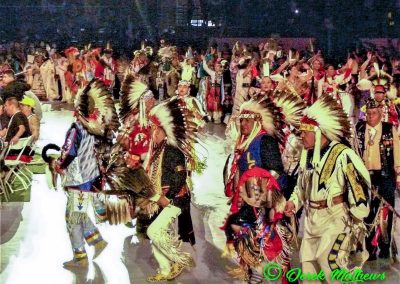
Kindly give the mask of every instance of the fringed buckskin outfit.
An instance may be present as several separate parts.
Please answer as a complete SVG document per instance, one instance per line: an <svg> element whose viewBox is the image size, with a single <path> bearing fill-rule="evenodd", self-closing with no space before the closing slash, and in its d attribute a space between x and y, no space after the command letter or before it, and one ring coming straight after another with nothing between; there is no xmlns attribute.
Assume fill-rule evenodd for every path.
<svg viewBox="0 0 400 284"><path fill-rule="evenodd" d="M154 207L154 213L158 214L156 219L151 223L147 230L147 234L151 241L154 255L159 265L159 272L155 275L148 278L149 282L155 282L174 279L187 267L192 266L194 262L189 253L183 252L180 246L181 241L195 245L195 240L190 211L190 193L187 181L187 162L192 163L198 161L193 146L197 140L196 133L199 126L192 112L187 107L184 101L176 98L172 99L153 108L148 116L153 128L162 128L166 135L165 139L159 144L152 143L147 165L148 173L157 194L152 200L157 202L162 195L169 200L170 204L163 208ZM178 237L170 226L178 219Z"/></svg>
<svg viewBox="0 0 400 284"><path fill-rule="evenodd" d="M301 131L315 131L315 144L313 154L309 156L307 150L303 149L300 165L300 171L297 185L289 200L295 204L296 211L305 206L304 235L300 250L300 258L302 265L303 273L317 273L322 269L327 276L335 269L340 268L350 269L350 261L360 268L368 257L365 248L363 237L365 233L365 226L362 219L367 216L369 211L369 191L371 182L366 168L361 158L349 147L352 133L348 117L339 104L329 95L325 94L306 110L300 126ZM328 140L328 144L321 148L321 138L323 134ZM350 259L350 252L357 250L357 253ZM331 277L326 277L326 282L332 282Z"/></svg>

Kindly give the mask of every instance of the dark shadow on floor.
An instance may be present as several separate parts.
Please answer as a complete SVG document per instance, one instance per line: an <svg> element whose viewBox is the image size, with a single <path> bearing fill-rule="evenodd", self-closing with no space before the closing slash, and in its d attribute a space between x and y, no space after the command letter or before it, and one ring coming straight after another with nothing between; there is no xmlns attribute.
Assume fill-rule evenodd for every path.
<svg viewBox="0 0 400 284"><path fill-rule="evenodd" d="M66 268L63 268L69 271L73 274L74 274L75 279L75 283L97 284L101 284L105 283L104 277L102 272L99 266L96 262L92 262L94 269L94 279L88 280L87 281L87 277L89 272L89 267Z"/></svg>
<svg viewBox="0 0 400 284"><path fill-rule="evenodd" d="M12 239L16 233L23 219L22 216L22 211L24 207L24 202L12 202L10 203L1 203L0 212L0 243L1 245L6 243ZM9 262L10 256L1 253L1 259L0 274L6 269ZM16 251L18 250L18 246L15 250Z"/></svg>
<svg viewBox="0 0 400 284"><path fill-rule="evenodd" d="M9 202L11 203L2 202L0 210L1 219L0 240L0 244L3 244L9 241L14 236L17 231L21 221L22 221L22 211L24 206L24 202Z"/></svg>
<svg viewBox="0 0 400 284"><path fill-rule="evenodd" d="M221 252L218 248L206 241L206 233L205 226L209 225L204 223L206 211L192 207L192 216L196 238L195 252L188 244L184 245L186 251L190 252L196 263L196 267L185 271L176 279L165 283L183 283L187 284L198 283L234 283L233 279L230 279L226 269L233 266L231 261L227 259L221 258ZM152 254L149 240L143 240L138 244L131 244L131 236L125 239L123 256L124 262L129 271L130 283L146 283L147 276L155 274L157 269L158 265Z"/></svg>

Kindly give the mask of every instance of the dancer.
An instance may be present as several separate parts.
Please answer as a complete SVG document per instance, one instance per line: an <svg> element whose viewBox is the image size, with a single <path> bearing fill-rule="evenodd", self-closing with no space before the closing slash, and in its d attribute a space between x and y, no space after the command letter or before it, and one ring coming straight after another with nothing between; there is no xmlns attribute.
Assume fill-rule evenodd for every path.
<svg viewBox="0 0 400 284"><path fill-rule="evenodd" d="M240 261L240 277L247 281L255 271L262 273L262 268L266 262L272 261L278 263L284 271L288 270L292 250L290 241L295 237L294 228L289 222L283 218L283 211L285 204L285 199L280 184L282 180L284 168L282 162L280 147L284 145L285 134L282 130L284 126L299 122L304 104L296 104L297 96L290 94L281 94L280 109L267 97L261 100L250 100L242 104L239 115L240 129L229 174L225 181L225 193L231 200L231 206L230 213L223 228L227 238L227 245L224 255L231 254L236 251ZM283 108L287 111L286 116L282 112Z"/></svg>
<svg viewBox="0 0 400 284"><path fill-rule="evenodd" d="M150 282L155 282L174 279L182 273L183 269L192 266L194 262L191 256L180 249L180 241L188 242L192 245L196 244L190 212L190 193L187 183L187 166L186 159L190 162L198 159L192 146L196 140L196 133L198 126L191 113L182 100L172 99L153 108L150 113L149 117L151 124L151 147L147 163L147 170L158 197L151 199L159 205L154 208L154 214L158 214L157 218L152 222L147 231L148 236L152 242L153 252L160 269L158 273L146 279ZM169 233L170 226L178 218L178 227L179 241L174 233Z"/></svg>
<svg viewBox="0 0 400 284"><path fill-rule="evenodd" d="M97 214L104 218L105 216L105 210L98 197L97 192L101 190L101 179L98 160L96 156L96 145L98 138L105 135L107 131L115 129L118 125L118 118L112 100L111 95L104 84L97 80L92 80L85 88L77 99L76 121L72 124L67 133L60 157L56 160L50 160L46 153L48 146L43 152L43 156L44 160L50 162L53 169L62 176L62 185L68 196L66 211L66 222L74 255L72 260L64 263L64 267L69 268L84 266L88 266L88 259L85 247L85 242L89 245L95 247L95 253L93 258L97 258L108 244L102 237L99 231L88 216L89 203L93 202Z"/></svg>
<svg viewBox="0 0 400 284"><path fill-rule="evenodd" d="M300 257L303 273L317 273L322 270L326 276L337 268L350 269L350 252L357 252L352 259L356 267L360 267L368 257L365 247L364 238L366 229L363 220L369 214L369 191L371 184L369 174L362 160L350 147L352 131L347 115L339 105L329 94L325 94L306 110L301 122L300 130L304 148L302 152L300 163L300 173L296 187L285 207L285 214L291 216L304 205L306 211L304 225L304 235L300 250ZM333 279L326 277L326 281L332 283ZM313 155L308 155L308 150L312 150Z"/></svg>

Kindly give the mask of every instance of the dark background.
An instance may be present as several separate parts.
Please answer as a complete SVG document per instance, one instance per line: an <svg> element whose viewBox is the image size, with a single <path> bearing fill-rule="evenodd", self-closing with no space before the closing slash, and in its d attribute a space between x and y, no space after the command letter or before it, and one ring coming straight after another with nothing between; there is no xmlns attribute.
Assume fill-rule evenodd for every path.
<svg viewBox="0 0 400 284"><path fill-rule="evenodd" d="M81 45L92 41L97 45L103 45L110 39L116 49L129 51L138 46L141 40L146 39L151 42L156 42L162 35L177 44L205 47L209 37L266 37L274 34L283 37L313 37L317 39L318 45L328 53L343 53L359 45L359 38L389 37L398 39L400 32L400 0L307 0L303 1L265 0L210 0L206 1L194 0L133 0L129 1L113 0L102 1L96 0L0 0L0 41L5 42L18 40L55 42L64 47L71 44ZM197 26L191 25L192 21L203 20L203 25L196 21ZM392 21L387 15L392 12ZM214 26L204 25L209 22Z"/></svg>

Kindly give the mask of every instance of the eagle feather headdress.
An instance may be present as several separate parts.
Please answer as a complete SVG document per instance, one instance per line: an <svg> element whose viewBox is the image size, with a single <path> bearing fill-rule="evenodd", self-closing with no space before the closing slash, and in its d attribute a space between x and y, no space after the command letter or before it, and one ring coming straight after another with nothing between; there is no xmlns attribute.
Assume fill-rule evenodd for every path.
<svg viewBox="0 0 400 284"><path fill-rule="evenodd" d="M142 127L147 125L146 113L144 99L149 96L153 97L153 94L148 88L145 84L137 80L135 80L135 76L132 74L128 74L125 78L121 88L121 92L120 101L121 103L120 116L124 124L131 113L139 112L139 122Z"/></svg>
<svg viewBox="0 0 400 284"><path fill-rule="evenodd" d="M119 121L111 93L107 87L105 86L103 82L97 79L94 79L84 87L78 94L75 101L76 110L79 115L79 118L85 129L92 135L102 136L106 134L106 130L117 130L119 126Z"/></svg>
<svg viewBox="0 0 400 284"><path fill-rule="evenodd" d="M173 97L172 99L158 105L151 110L149 114L149 120L153 124L163 128L166 134L167 143L180 149L189 161L197 163L199 162L199 158L194 150L194 144L199 142L198 137L199 122L196 119L194 113L188 109L184 101Z"/></svg>
<svg viewBox="0 0 400 284"><path fill-rule="evenodd" d="M296 94L292 92L277 90L275 90L273 94L273 99L275 103L281 110L284 116L283 120L287 126L291 126L298 129L300 125L300 121L303 116L303 113L306 108L306 104L302 98Z"/></svg>
<svg viewBox="0 0 400 284"><path fill-rule="evenodd" d="M352 144L353 131L351 123L346 113L333 97L328 94L323 94L314 104L304 111L304 116L301 120L300 131L310 131L315 132L315 143L312 163L315 167L319 163L320 157L321 135L324 135L329 141L346 142L350 145ZM301 168L305 168L306 158L306 150L303 150L300 164Z"/></svg>
<svg viewBox="0 0 400 284"><path fill-rule="evenodd" d="M280 110L270 98L266 97L265 99L260 100L256 100L252 99L243 103L240 108L240 113L238 117L240 119L247 119L245 118L255 119L257 123L254 126L251 133L246 140L238 145L239 148L247 148L253 139L257 136L259 132L263 129L271 136L277 137L279 143L283 144L285 135L283 131L284 121L284 116ZM238 136L239 140L242 137Z"/></svg>
<svg viewBox="0 0 400 284"><path fill-rule="evenodd" d="M320 129L322 133L331 141L336 141L340 142L344 138L349 139L352 134L352 129L350 121L347 115L343 109L337 102L333 97L328 94L324 94L311 106L303 112L305 116L301 119L302 128L305 125L311 125Z"/></svg>
<svg viewBox="0 0 400 284"><path fill-rule="evenodd" d="M261 120L261 127L255 128L250 136L250 142L253 136L257 134L262 128L269 133L269 134L278 138L281 144L284 144L286 135L284 134L283 128L291 126L295 128L298 128L300 124L300 120L303 116L303 112L306 106L303 100L294 93L286 91L275 90L272 96L275 99L271 100L268 96L259 100L252 99L241 104L238 118L253 118Z"/></svg>

